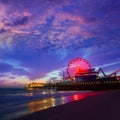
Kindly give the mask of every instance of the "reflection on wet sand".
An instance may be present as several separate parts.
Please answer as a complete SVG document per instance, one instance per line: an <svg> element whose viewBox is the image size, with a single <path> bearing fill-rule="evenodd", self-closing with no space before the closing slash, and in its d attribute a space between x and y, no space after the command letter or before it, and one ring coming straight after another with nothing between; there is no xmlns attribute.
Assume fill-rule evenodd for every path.
<svg viewBox="0 0 120 120"><path fill-rule="evenodd" d="M99 93L93 92L92 93L80 94L76 94L71 96L67 96L63 97L65 96L57 98L52 97L41 100L37 100L29 102L28 104L29 112L34 112L49 108L50 107L52 107L67 103L71 101L81 100L89 96L92 96L97 94Z"/></svg>
<svg viewBox="0 0 120 120"><path fill-rule="evenodd" d="M30 112L35 112L41 110L46 109L50 107L55 106L55 98L51 97L51 98L40 100L36 100L28 103L28 105Z"/></svg>

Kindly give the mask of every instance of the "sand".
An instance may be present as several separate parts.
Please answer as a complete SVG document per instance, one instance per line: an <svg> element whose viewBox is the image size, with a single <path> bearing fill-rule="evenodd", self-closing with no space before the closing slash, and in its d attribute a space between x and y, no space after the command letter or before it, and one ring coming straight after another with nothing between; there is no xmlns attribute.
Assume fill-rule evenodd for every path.
<svg viewBox="0 0 120 120"><path fill-rule="evenodd" d="M15 120L120 120L120 90L115 90L117 91L108 91L104 93L97 95L88 97L84 99L72 102L66 104L51 108L37 112L34 113L17 119Z"/></svg>

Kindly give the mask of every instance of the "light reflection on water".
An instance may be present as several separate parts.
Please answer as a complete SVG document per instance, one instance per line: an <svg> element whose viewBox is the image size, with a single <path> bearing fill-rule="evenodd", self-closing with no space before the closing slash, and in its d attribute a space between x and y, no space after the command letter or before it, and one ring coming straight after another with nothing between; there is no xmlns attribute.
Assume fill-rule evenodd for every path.
<svg viewBox="0 0 120 120"><path fill-rule="evenodd" d="M29 91L6 91L0 92L0 97L1 95L4 96L28 96L41 95L52 94L56 93L56 91L52 91L48 90L45 91L39 90L34 91L36 90L31 90Z"/></svg>
<svg viewBox="0 0 120 120"><path fill-rule="evenodd" d="M56 102L55 104L56 100L54 97L51 97L51 98L40 100L38 100L32 101L28 103L28 107L30 111L31 112L35 112L41 110L46 109L50 107L56 106Z"/></svg>
<svg viewBox="0 0 120 120"><path fill-rule="evenodd" d="M93 92L89 92L91 93L81 94L77 94L70 96L65 96L57 98L53 97L48 98L41 100L35 100L28 103L29 112L31 112L31 113L45 109L56 106L67 103L72 101L81 100L89 96L91 96L99 93Z"/></svg>
<svg viewBox="0 0 120 120"><path fill-rule="evenodd" d="M10 92L10 93L1 94L0 99L2 104L1 104L0 115L0 120L12 120L13 118L17 118L34 112L46 109L52 107L64 104L69 102L78 100L82 100L87 97L90 96L97 95L95 94L100 94L100 92L81 91L58 91L60 92L52 91L26 91L28 92L23 93L25 92L18 93L16 92L15 94Z"/></svg>

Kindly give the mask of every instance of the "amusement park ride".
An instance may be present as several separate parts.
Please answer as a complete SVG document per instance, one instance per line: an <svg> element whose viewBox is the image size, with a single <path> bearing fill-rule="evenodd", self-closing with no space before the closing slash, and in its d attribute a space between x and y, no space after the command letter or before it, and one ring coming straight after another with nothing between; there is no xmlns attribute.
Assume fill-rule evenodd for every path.
<svg viewBox="0 0 120 120"><path fill-rule="evenodd" d="M68 65L67 70L66 69L67 76L64 76L64 71L63 74L63 78L64 80L68 80L68 79L72 81L78 82L78 79L76 78L79 78L79 82L84 81L84 82L87 81L91 81L91 82L93 81L103 79L101 80L105 79L109 80L114 78L114 80L117 79L115 80L120 80L120 76L116 76L118 75L116 74L120 72L120 70L118 70L108 75L106 75L102 69L102 68L97 69L99 70L95 70L95 68L92 68L90 64L86 59L80 58L76 58L71 61L70 62ZM103 77L102 77L98 74L102 73L103 75Z"/></svg>
<svg viewBox="0 0 120 120"><path fill-rule="evenodd" d="M108 75L107 76L101 68L99 68L96 72L95 68L92 68L90 64L86 59L80 58L74 58L74 59L70 61L67 67L66 71L63 72L63 81L61 82L56 83L52 83L46 84L39 88L46 89L50 89L63 90L101 90L116 89L120 89L120 76L118 74L120 71L120 69ZM100 73L104 74L103 75L101 78Z"/></svg>

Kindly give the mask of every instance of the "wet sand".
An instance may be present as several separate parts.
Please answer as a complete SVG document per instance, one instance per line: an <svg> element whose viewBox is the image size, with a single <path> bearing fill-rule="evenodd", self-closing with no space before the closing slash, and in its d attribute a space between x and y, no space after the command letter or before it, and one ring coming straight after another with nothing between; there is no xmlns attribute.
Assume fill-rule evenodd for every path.
<svg viewBox="0 0 120 120"><path fill-rule="evenodd" d="M84 99L72 102L62 105L55 107L40 111L34 113L17 119L15 120L120 120L120 90L115 90L117 91L110 91L104 92L101 94L96 95L87 97Z"/></svg>

